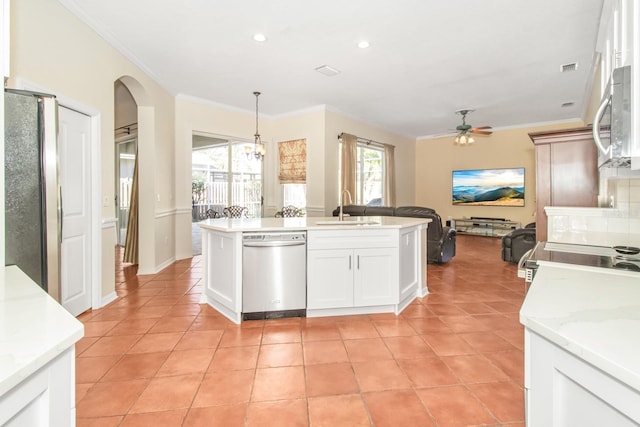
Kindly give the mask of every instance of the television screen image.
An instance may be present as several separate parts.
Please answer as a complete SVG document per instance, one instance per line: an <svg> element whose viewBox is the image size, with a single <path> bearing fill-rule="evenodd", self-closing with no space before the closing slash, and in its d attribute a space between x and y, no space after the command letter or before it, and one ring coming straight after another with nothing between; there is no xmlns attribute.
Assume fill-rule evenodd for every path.
<svg viewBox="0 0 640 427"><path fill-rule="evenodd" d="M521 207L525 205L524 194L524 168L503 168L499 169L453 170L452 196L452 204L457 205L498 206L508 206Z"/></svg>

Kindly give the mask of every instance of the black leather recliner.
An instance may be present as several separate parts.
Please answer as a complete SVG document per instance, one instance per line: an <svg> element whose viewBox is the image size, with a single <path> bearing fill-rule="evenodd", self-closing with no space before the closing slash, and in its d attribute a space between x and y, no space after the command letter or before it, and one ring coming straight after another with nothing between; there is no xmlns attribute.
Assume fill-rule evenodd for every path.
<svg viewBox="0 0 640 427"><path fill-rule="evenodd" d="M534 247L536 243L536 232L535 223L530 223L525 226L525 228L516 229L502 237L502 260L511 263L517 264L525 252L526 252Z"/></svg>
<svg viewBox="0 0 640 427"><path fill-rule="evenodd" d="M428 218L432 220L427 229L427 262L431 264L436 263L445 263L455 256L456 250L456 230L450 227L442 225L441 217L431 208L415 206L390 207L378 206L347 205L343 207L343 214L353 216L394 216L411 217ZM333 211L333 216L339 216L339 207Z"/></svg>

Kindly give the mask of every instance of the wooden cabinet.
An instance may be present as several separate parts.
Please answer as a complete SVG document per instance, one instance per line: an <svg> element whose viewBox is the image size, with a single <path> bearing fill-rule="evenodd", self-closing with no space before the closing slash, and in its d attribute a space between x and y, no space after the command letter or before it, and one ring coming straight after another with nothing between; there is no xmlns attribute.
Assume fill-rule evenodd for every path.
<svg viewBox="0 0 640 427"><path fill-rule="evenodd" d="M640 398L638 392L622 382L608 375L599 369L528 329L525 329L525 389L526 425L532 427L563 426L609 426L624 427L638 426L640 422L640 411L637 404Z"/></svg>
<svg viewBox="0 0 640 427"><path fill-rule="evenodd" d="M544 206L591 207L596 207L598 203L598 186L597 151L591 131L591 127L548 132L529 133L529 135L535 145L536 171L536 237L538 241L547 240L547 218L544 210Z"/></svg>

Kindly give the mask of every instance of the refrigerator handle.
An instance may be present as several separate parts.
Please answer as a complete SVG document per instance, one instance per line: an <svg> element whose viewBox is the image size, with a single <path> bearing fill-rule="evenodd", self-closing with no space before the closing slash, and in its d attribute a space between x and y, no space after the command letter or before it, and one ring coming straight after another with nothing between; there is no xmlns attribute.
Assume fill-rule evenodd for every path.
<svg viewBox="0 0 640 427"><path fill-rule="evenodd" d="M61 185L58 189L58 198L59 220L59 243L63 242L62 241L63 223L63 205L62 192L62 188Z"/></svg>

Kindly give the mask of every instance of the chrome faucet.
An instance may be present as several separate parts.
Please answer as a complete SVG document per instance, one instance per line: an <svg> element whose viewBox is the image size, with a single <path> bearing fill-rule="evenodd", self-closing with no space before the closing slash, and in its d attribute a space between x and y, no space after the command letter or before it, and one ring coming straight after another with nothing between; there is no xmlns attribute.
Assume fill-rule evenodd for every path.
<svg viewBox="0 0 640 427"><path fill-rule="evenodd" d="M352 201L352 196L348 189L347 191L346 189L342 191L340 199L339 214L339 221L343 221L343 216L344 218L343 212L343 208L344 194L346 193L349 197L349 202L350 206L353 202Z"/></svg>

